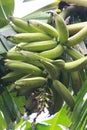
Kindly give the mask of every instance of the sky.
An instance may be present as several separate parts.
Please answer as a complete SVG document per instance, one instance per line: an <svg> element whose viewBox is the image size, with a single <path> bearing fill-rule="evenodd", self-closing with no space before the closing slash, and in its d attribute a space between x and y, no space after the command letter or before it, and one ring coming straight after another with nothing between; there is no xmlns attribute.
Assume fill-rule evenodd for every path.
<svg viewBox="0 0 87 130"><path fill-rule="evenodd" d="M38 9L40 9L40 8L49 4L56 1L57 0L41 0L43 1L39 0L35 0L31 1L31 0L28 2L23 2L23 0L15 0L15 7L14 14L13 15L17 17L22 17Z"/></svg>

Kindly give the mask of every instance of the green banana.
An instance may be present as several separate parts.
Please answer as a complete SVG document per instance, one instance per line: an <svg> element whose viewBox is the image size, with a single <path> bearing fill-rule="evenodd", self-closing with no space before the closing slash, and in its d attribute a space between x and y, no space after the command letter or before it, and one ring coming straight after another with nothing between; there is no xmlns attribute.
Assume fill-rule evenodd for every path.
<svg viewBox="0 0 87 130"><path fill-rule="evenodd" d="M54 114L59 111L62 107L64 102L63 98L57 93L55 96L54 102L53 113Z"/></svg>
<svg viewBox="0 0 87 130"><path fill-rule="evenodd" d="M32 90L36 88L43 87L45 87L43 86L47 83L47 79L43 77L32 77L30 78L26 78L20 79L15 82L15 86L19 86L19 90L20 89L22 88L23 90L23 88L26 89L27 89L27 91L32 89Z"/></svg>
<svg viewBox="0 0 87 130"><path fill-rule="evenodd" d="M86 67L87 63L87 57L86 56L84 57L74 61L68 62L65 63L64 69L67 71L75 71L80 70L84 67Z"/></svg>
<svg viewBox="0 0 87 130"><path fill-rule="evenodd" d="M53 12L53 14L55 21L55 25L58 32L59 40L61 44L66 44L67 41L69 36L69 32L65 23L64 19L59 15L55 12Z"/></svg>
<svg viewBox="0 0 87 130"><path fill-rule="evenodd" d="M15 31L18 33L27 33L27 31L19 27L12 23L10 23L10 25L13 29Z"/></svg>
<svg viewBox="0 0 87 130"><path fill-rule="evenodd" d="M43 68L43 66L40 62L39 63L40 59L46 60L51 62L53 60L45 58L37 54L37 53L26 51L20 50L22 51L9 51L5 54L4 58L10 59L13 60L23 61L23 62L31 64L37 66L41 68Z"/></svg>
<svg viewBox="0 0 87 130"><path fill-rule="evenodd" d="M22 42L22 46L20 43L18 46L20 49L29 51L38 52L44 51L52 49L57 46L57 41L53 40L49 40L45 41L41 41L37 42L25 43L24 46Z"/></svg>
<svg viewBox="0 0 87 130"><path fill-rule="evenodd" d="M52 88L51 87L53 94L53 104L51 104L52 106L48 108L50 112L50 114L54 114L60 110L64 102L63 98L59 95L61 94L57 94L59 93L54 89L53 85Z"/></svg>
<svg viewBox="0 0 87 130"><path fill-rule="evenodd" d="M71 77L70 73L67 71L61 70L60 77L59 78L60 82L62 82L68 89L70 87L70 83Z"/></svg>
<svg viewBox="0 0 87 130"><path fill-rule="evenodd" d="M29 24L32 24L33 25L44 33L52 37L53 39L53 37L56 38L58 37L58 33L56 29L50 25L46 23L42 22L38 20L29 20Z"/></svg>
<svg viewBox="0 0 87 130"><path fill-rule="evenodd" d="M50 62L44 60L40 60L40 61L44 66L48 73L49 76L50 74L50 78L54 79L58 78L59 74L59 71L57 67Z"/></svg>
<svg viewBox="0 0 87 130"><path fill-rule="evenodd" d="M10 18L9 16L10 21L16 26L30 33L38 32L42 32L40 30L31 24L27 21L24 20L24 19L16 17L11 16Z"/></svg>
<svg viewBox="0 0 87 130"><path fill-rule="evenodd" d="M35 75L39 75L39 76L43 75L43 73L41 69L31 64L25 63L21 61L14 60L10 60L9 59L5 60L5 66L12 70L17 71L21 73L31 74Z"/></svg>
<svg viewBox="0 0 87 130"><path fill-rule="evenodd" d="M11 83L24 76L25 75L27 74L25 74L20 72L14 71L8 73L0 79L4 80L3 81Z"/></svg>
<svg viewBox="0 0 87 130"><path fill-rule="evenodd" d="M80 58L84 57L84 55L80 53L80 52L75 49L71 47L67 47L66 52L66 53L74 59L76 60Z"/></svg>
<svg viewBox="0 0 87 130"><path fill-rule="evenodd" d="M34 42L39 41L48 40L52 40L52 38L45 34L41 33L18 33L20 34L16 34L11 36L6 37L7 39L8 40L16 44L20 43L21 42L32 42L36 41Z"/></svg>
<svg viewBox="0 0 87 130"><path fill-rule="evenodd" d="M77 95L77 94L80 90L82 86L82 79L79 71L74 71L76 72L71 72L71 76L72 88L74 92L75 95Z"/></svg>
<svg viewBox="0 0 87 130"><path fill-rule="evenodd" d="M73 35L80 31L81 29L87 25L87 22L78 22L80 23L75 23L68 25L67 26L68 30L70 35Z"/></svg>
<svg viewBox="0 0 87 130"><path fill-rule="evenodd" d="M21 51L8 51L4 56L4 58L13 60L26 61L27 61L27 59L24 55L19 52Z"/></svg>
<svg viewBox="0 0 87 130"><path fill-rule="evenodd" d="M73 110L75 103L74 99L70 92L69 91L65 86L65 85L61 83L61 82L57 80L53 80L53 86L56 90L58 93L59 95L60 93L60 95L66 102L70 107L72 111Z"/></svg>
<svg viewBox="0 0 87 130"><path fill-rule="evenodd" d="M87 24L86 26L79 31L79 32L72 36L68 38L68 40L66 44L68 45L66 46L73 46L79 43L84 40L87 36Z"/></svg>
<svg viewBox="0 0 87 130"><path fill-rule="evenodd" d="M64 51L64 47L60 44L59 43L56 47L50 50L41 52L40 54L39 52L40 55L46 58L53 59L55 59L59 57L60 55L61 57L61 55Z"/></svg>
<svg viewBox="0 0 87 130"><path fill-rule="evenodd" d="M37 53L26 51L20 51L21 54L26 57L28 63L32 64L39 67L43 69L44 68L43 64L39 61L42 60L43 60L51 62L53 60L46 58L45 58L41 56Z"/></svg>

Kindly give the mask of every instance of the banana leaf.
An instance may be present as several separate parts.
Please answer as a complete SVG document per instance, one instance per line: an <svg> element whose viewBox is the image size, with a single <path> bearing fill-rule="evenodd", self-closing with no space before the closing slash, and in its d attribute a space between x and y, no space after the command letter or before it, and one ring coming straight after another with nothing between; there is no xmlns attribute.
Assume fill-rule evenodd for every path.
<svg viewBox="0 0 87 130"><path fill-rule="evenodd" d="M1 28L8 24L9 22L7 19L8 16L13 15L14 9L14 0L0 0L0 28Z"/></svg>
<svg viewBox="0 0 87 130"><path fill-rule="evenodd" d="M36 10L34 10L30 13L29 14L24 16L25 19L29 19L29 18L34 16L34 18L38 18L39 19L40 16L40 19L41 19L41 16L42 16L42 19L43 19L44 14L46 14L46 17L48 16L49 17L49 14L48 15L46 14L47 11L49 11L49 10L55 10L58 7L58 4L59 4L60 0L54 0L50 2L49 0L46 5L43 4L43 6L41 7L38 6L38 8ZM43 13L43 16L42 15L38 15L38 12L42 12ZM44 13L44 12L46 12ZM37 13L37 15L36 14Z"/></svg>
<svg viewBox="0 0 87 130"><path fill-rule="evenodd" d="M17 108L17 107L14 102L8 91L6 87L2 85L0 85L0 93L2 90L2 93L0 95L0 111L1 111L3 115L5 120L6 126L8 128L12 127L15 121L15 120L19 120L21 116L20 117L20 113L18 109Z"/></svg>
<svg viewBox="0 0 87 130"><path fill-rule="evenodd" d="M3 116L3 114L0 110L0 129L3 130L6 128L6 124L5 120Z"/></svg>
<svg viewBox="0 0 87 130"><path fill-rule="evenodd" d="M85 81L81 90L78 94L76 98L76 103L75 107L73 111L70 115L71 121L72 119L72 125L71 123L70 130L80 129L79 128L82 130L84 129L85 130L86 129L87 121L87 96L85 100L84 101L84 96L86 96L87 90L87 78L86 81Z"/></svg>
<svg viewBox="0 0 87 130"><path fill-rule="evenodd" d="M6 52L12 47L15 45L9 41L7 41L5 37L7 37L7 36L17 33L8 25L4 27L0 30L0 54L2 54Z"/></svg>

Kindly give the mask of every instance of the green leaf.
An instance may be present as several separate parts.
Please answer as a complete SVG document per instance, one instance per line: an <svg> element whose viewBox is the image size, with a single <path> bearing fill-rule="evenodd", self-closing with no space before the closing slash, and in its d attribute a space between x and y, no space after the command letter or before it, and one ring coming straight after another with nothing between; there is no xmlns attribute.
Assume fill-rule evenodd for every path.
<svg viewBox="0 0 87 130"><path fill-rule="evenodd" d="M31 19L35 19L40 20L44 22L48 22L49 18L50 20L50 15L48 13L40 11L36 12L35 12L24 17L24 19L28 19L27 20Z"/></svg>
<svg viewBox="0 0 87 130"><path fill-rule="evenodd" d="M83 85L81 90L78 94L76 98L76 103L75 107L73 111L70 115L71 121L72 119L72 125L71 123L70 129L73 130L78 129L80 126L80 129L83 130L81 128L85 128L87 121L87 100L83 101L85 100L83 99L87 91L87 78Z"/></svg>
<svg viewBox="0 0 87 130"><path fill-rule="evenodd" d="M5 53L7 49L4 45L2 41L1 40L0 38L0 54Z"/></svg>
<svg viewBox="0 0 87 130"><path fill-rule="evenodd" d="M8 25L0 29L0 54L2 54L6 52L13 47L13 43L12 43L5 38L5 37L16 33L11 27L12 26Z"/></svg>
<svg viewBox="0 0 87 130"><path fill-rule="evenodd" d="M1 88L3 87L1 85L0 88L0 92L2 88L3 90L3 88L5 88L0 96L0 109L2 112L4 116L6 123L7 127L10 127L15 120L19 120L20 118L20 114L18 110L16 105L15 104L8 91L5 87Z"/></svg>
<svg viewBox="0 0 87 130"><path fill-rule="evenodd" d="M8 25L8 22L7 17L13 14L14 8L14 0L0 0L0 28L6 25L7 23Z"/></svg>
<svg viewBox="0 0 87 130"><path fill-rule="evenodd" d="M23 130L32 130L31 123L27 120L21 119L15 126L14 130L20 130L18 129Z"/></svg>
<svg viewBox="0 0 87 130"><path fill-rule="evenodd" d="M4 130L6 128L6 124L5 120L1 111L0 112L0 130Z"/></svg>
<svg viewBox="0 0 87 130"><path fill-rule="evenodd" d="M25 19L29 19L33 15L34 16L36 15L36 18L38 18L39 19L40 16L40 19L41 19L41 16L44 21L44 16L45 16L45 18L49 19L47 17L49 17L49 15L46 13L48 11L56 8L58 5L60 1L60 0L57 0L53 2L53 1L48 4L47 5L40 8L39 6L38 9L32 12L32 13L29 13L28 15L24 16ZM41 13L39 16L38 13ZM46 14L44 15L44 14ZM41 13L42 12L42 13ZM42 15L41 14L42 14ZM46 15L46 16L45 15Z"/></svg>
<svg viewBox="0 0 87 130"><path fill-rule="evenodd" d="M17 107L21 114L24 114L25 110L24 112L24 108L25 102L26 100L24 96L21 96L17 97L15 93L13 94L12 92L11 96L13 97L14 101L17 106Z"/></svg>
<svg viewBox="0 0 87 130"><path fill-rule="evenodd" d="M45 121L46 123L51 124L52 124L51 129L49 130L54 130L57 124L58 126L59 124L65 126L69 126L71 122L72 121L68 118L66 106L63 106L60 111L56 113L56 115L52 118Z"/></svg>
<svg viewBox="0 0 87 130"><path fill-rule="evenodd" d="M56 124L55 128L56 129L52 128L52 125L44 123L37 123L36 125L36 129L39 130L63 130L60 128L61 127Z"/></svg>

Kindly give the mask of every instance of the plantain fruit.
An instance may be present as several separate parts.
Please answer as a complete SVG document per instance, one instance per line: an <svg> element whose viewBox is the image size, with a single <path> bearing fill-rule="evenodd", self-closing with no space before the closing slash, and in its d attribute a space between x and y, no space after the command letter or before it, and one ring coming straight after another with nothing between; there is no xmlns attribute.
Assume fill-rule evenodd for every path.
<svg viewBox="0 0 87 130"><path fill-rule="evenodd" d="M65 85L61 83L61 82L57 80L53 80L53 86L56 90L58 93L59 94L60 94L62 98L66 101L66 103L70 106L71 110L73 110L75 103L74 99L70 92L69 91L65 86Z"/></svg>
<svg viewBox="0 0 87 130"><path fill-rule="evenodd" d="M61 83L62 82L68 89L70 86L71 75L68 71L64 71L62 68L59 79Z"/></svg>
<svg viewBox="0 0 87 130"><path fill-rule="evenodd" d="M64 102L63 98L59 95L61 94L57 94L59 93L54 89L53 85L51 88L53 93L53 101L51 105L50 103L51 107L52 108L49 107L50 114L54 114L60 110Z"/></svg>
<svg viewBox="0 0 87 130"><path fill-rule="evenodd" d="M26 31L27 32L31 33L38 32L42 32L37 28L36 28L31 24L27 21L24 20L24 19L16 17L10 16L9 19L14 25Z"/></svg>
<svg viewBox="0 0 87 130"><path fill-rule="evenodd" d="M29 20L29 24L32 24L33 25L44 33L54 38L57 38L58 37L58 33L56 29L50 25L46 23L42 22L38 20Z"/></svg>
<svg viewBox="0 0 87 130"><path fill-rule="evenodd" d="M11 36L6 37L7 39L8 40L16 44L20 43L21 42L32 42L36 41L34 42L38 41L49 40L53 39L51 37L45 34L41 33L18 33L20 34L16 34Z"/></svg>
<svg viewBox="0 0 87 130"><path fill-rule="evenodd" d="M26 61L27 61L27 59L23 54L22 55L20 51L8 51L8 52L4 54L4 58L13 60Z"/></svg>
<svg viewBox="0 0 87 130"><path fill-rule="evenodd" d="M80 58L84 57L84 55L82 54L74 48L70 47L67 47L66 52L67 54L75 60L79 59Z"/></svg>
<svg viewBox="0 0 87 130"><path fill-rule="evenodd" d="M38 77L25 78L17 80L15 83L16 86L20 86L19 87L20 90L22 88L23 90L23 88L29 90L40 87L45 87L43 86L47 83L47 79L43 77L40 77L36 76Z"/></svg>
<svg viewBox="0 0 87 130"><path fill-rule="evenodd" d="M68 25L67 24L68 31L69 29L69 34L72 35L76 34L78 32L87 25L87 22L78 22L80 23L75 23Z"/></svg>
<svg viewBox="0 0 87 130"><path fill-rule="evenodd" d="M87 37L87 25L78 32L74 35L68 38L67 45L68 46L73 46L80 43L82 41Z"/></svg>
<svg viewBox="0 0 87 130"><path fill-rule="evenodd" d="M18 46L19 48L23 50L35 52L39 52L48 50L52 49L57 46L57 41L53 40L49 40L45 41L34 42L28 43L20 43Z"/></svg>
<svg viewBox="0 0 87 130"><path fill-rule="evenodd" d="M29 74L38 75L40 76L44 74L43 73L41 69L31 64L25 63L21 61L14 60L10 60L8 59L6 60L5 61L5 66L12 70L17 71L23 73Z"/></svg>
<svg viewBox="0 0 87 130"><path fill-rule="evenodd" d="M27 33L27 31L22 28L20 28L20 27L15 25L14 23L10 23L10 25L13 29L15 32L20 33Z"/></svg>
<svg viewBox="0 0 87 130"><path fill-rule="evenodd" d="M16 81L18 79L24 76L25 75L27 74L25 73L26 74L23 73L15 71L11 71L13 72L10 72L3 76L1 79L6 82L12 83Z"/></svg>
<svg viewBox="0 0 87 130"><path fill-rule="evenodd" d="M24 50L20 51L20 52L24 57L25 55L25 62L35 65L41 68L44 68L43 64L39 61L42 60L43 60L51 62L52 60L41 56L37 53L26 51L22 51ZM27 58L27 62L26 60Z"/></svg>
<svg viewBox="0 0 87 130"><path fill-rule="evenodd" d="M58 44L55 48L51 49L50 50L41 52L40 55L46 58L53 59L55 59L62 55L62 54L64 51L64 47L60 44Z"/></svg>
<svg viewBox="0 0 87 130"><path fill-rule="evenodd" d="M68 62L65 63L64 69L67 71L75 71L80 70L85 67L86 67L87 63L87 57L86 56L84 57L74 61Z"/></svg>
<svg viewBox="0 0 87 130"><path fill-rule="evenodd" d="M55 26L58 32L58 36L60 37L58 37L61 44L66 44L67 41L69 36L69 32L65 23L64 19L59 15L55 12L53 12L53 14L55 21Z"/></svg>
<svg viewBox="0 0 87 130"><path fill-rule="evenodd" d="M81 75L79 71L74 71L76 72L71 72L71 76L72 88L74 92L75 95L77 95L77 94L80 90L82 86L82 80Z"/></svg>

